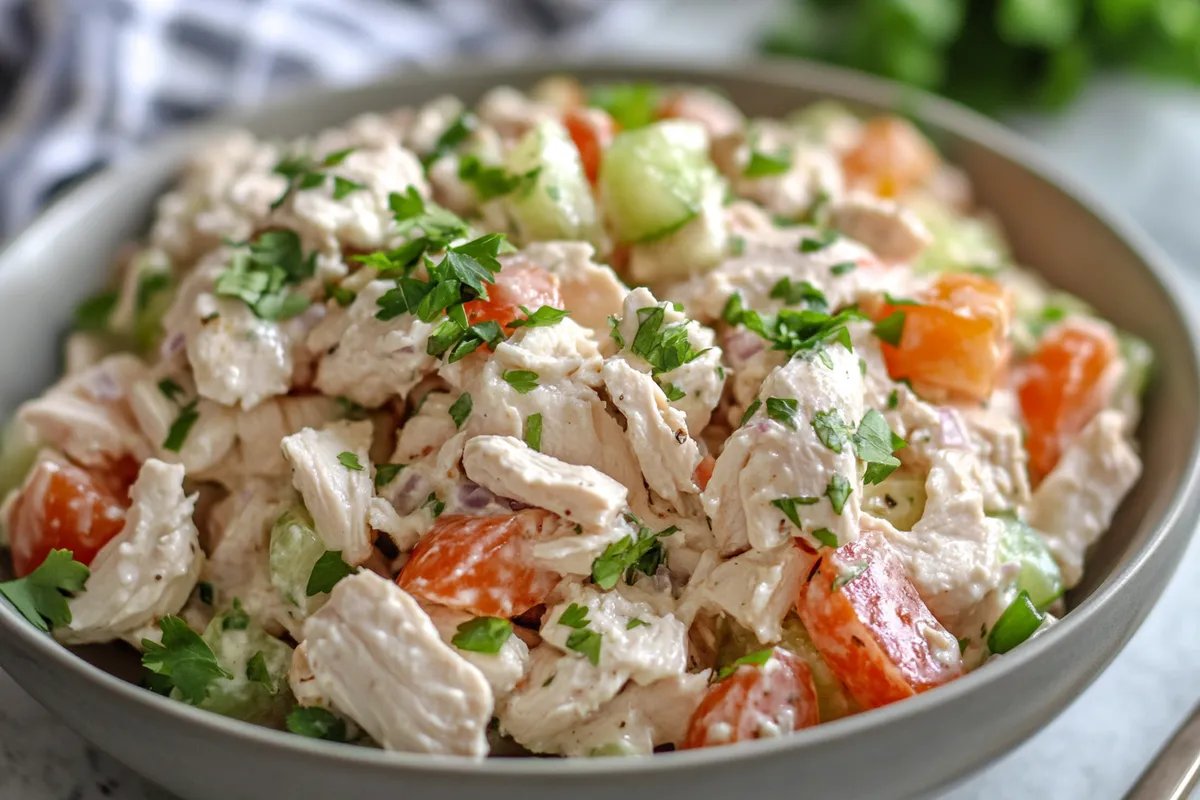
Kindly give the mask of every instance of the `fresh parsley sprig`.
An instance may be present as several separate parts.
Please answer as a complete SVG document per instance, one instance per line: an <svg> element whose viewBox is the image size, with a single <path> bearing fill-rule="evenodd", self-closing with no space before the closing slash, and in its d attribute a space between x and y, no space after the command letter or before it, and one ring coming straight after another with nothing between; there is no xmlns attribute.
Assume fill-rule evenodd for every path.
<svg viewBox="0 0 1200 800"><path fill-rule="evenodd" d="M294 191L311 189L324 184L328 177L328 173L322 170L341 164L349 154L358 148L351 147L326 155L320 162L316 162L307 154L286 156L275 165L273 172L287 178L288 182L283 194L272 203L271 210L279 208ZM339 200L354 191L365 189L365 185L334 175L334 199Z"/></svg>
<svg viewBox="0 0 1200 800"><path fill-rule="evenodd" d="M72 550L56 549L49 552L42 564L25 577L0 583L0 592L29 622L42 631L48 631L52 628L68 625L72 618L68 601L76 593L84 591L90 572L87 566L74 560Z"/></svg>
<svg viewBox="0 0 1200 800"><path fill-rule="evenodd" d="M221 679L233 679L234 675L222 666L213 651L200 635L196 633L180 618L168 614L157 623L162 633L161 644L149 639L142 639L143 650L142 665L157 677L153 682L155 689L169 694L172 688L178 691L183 700L192 705L198 705L204 701L212 684Z"/></svg>
<svg viewBox="0 0 1200 800"><path fill-rule="evenodd" d="M643 308L637 311L639 325L633 340L629 345L630 351L646 360L651 366L655 375L671 371L704 355L708 349L698 351L692 346L688 336L687 321L665 324L666 307L662 304Z"/></svg>
<svg viewBox="0 0 1200 800"><path fill-rule="evenodd" d="M293 230L271 230L263 233L245 248L236 251L229 267L219 275L215 283L215 294L240 299L250 307L256 316L269 321L285 320L298 315L308 308L311 302L306 296L289 291L289 287L297 285L314 276L316 267L316 251L311 252L307 258L303 254L300 236Z"/></svg>
<svg viewBox="0 0 1200 800"><path fill-rule="evenodd" d="M592 564L592 579L601 589L608 590L613 588L624 573L626 582L630 582L637 571L652 577L657 572L658 568L666 563L667 555L660 540L675 533L679 528L671 526L657 533L634 520L638 528L637 535L628 535L610 545Z"/></svg>

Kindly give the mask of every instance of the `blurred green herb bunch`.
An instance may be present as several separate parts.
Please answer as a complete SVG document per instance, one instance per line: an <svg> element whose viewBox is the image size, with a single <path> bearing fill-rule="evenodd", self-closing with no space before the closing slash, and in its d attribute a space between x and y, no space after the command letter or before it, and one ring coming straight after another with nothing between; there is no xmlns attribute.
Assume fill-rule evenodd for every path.
<svg viewBox="0 0 1200 800"><path fill-rule="evenodd" d="M763 49L770 54L812 58L871 72L946 95L989 113L1016 104L1060 108L1072 99L1095 70L1105 67L1130 67L1167 77L1200 82L1200 0L792 0L786 17L764 36Z"/></svg>

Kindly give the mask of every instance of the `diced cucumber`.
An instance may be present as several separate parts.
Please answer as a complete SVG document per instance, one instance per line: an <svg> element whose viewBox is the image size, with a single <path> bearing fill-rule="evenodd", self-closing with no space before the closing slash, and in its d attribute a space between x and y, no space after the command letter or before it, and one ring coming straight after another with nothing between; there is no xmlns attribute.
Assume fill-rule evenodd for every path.
<svg viewBox="0 0 1200 800"><path fill-rule="evenodd" d="M518 236L523 243L565 239L584 239L595 242L599 237L599 224L594 200L579 154L566 129L556 121L546 119L528 131L508 156L505 167L510 174L530 177L504 198L511 217L516 224Z"/></svg>
<svg viewBox="0 0 1200 800"><path fill-rule="evenodd" d="M1016 592L1027 591L1031 601L1039 610L1043 610L1061 596L1064 590L1061 572L1059 567L1040 533L1012 514L997 515L1005 524L1005 531L1000 543L1000 559L1002 563L1016 562L1020 567L1015 586Z"/></svg>
<svg viewBox="0 0 1200 800"><path fill-rule="evenodd" d="M783 621L783 636L781 646L801 657L806 663L811 671L818 698L820 722L825 722L847 716L861 710L844 685L831 670L812 641L802 621L795 614L791 614Z"/></svg>
<svg viewBox="0 0 1200 800"><path fill-rule="evenodd" d="M702 199L700 212L677 230L655 240L637 244L629 248L629 261L626 270L629 278L638 283L651 284L683 279L706 271L720 262L727 250L729 238L723 208L724 184L714 175Z"/></svg>
<svg viewBox="0 0 1200 800"><path fill-rule="evenodd" d="M316 531L311 517L303 505L297 505L280 516L272 528L270 539L269 566L272 584L282 597L297 608L308 610L309 602L306 591L309 578L317 561L326 551L326 546Z"/></svg>
<svg viewBox="0 0 1200 800"><path fill-rule="evenodd" d="M942 204L931 201L915 202L911 208L925 224L932 236L932 242L913 266L918 272L935 273L970 271L990 273L1003 268L1010 260L1007 249L999 232L991 222L983 218L960 215Z"/></svg>
<svg viewBox="0 0 1200 800"><path fill-rule="evenodd" d="M886 520L898 530L910 531L920 519L924 512L926 500L925 479L922 475L899 468L879 484L867 484L863 487L862 510L875 517Z"/></svg>
<svg viewBox="0 0 1200 800"><path fill-rule="evenodd" d="M222 666L232 674L233 678L214 681L210 686L208 694L199 707L226 716L266 725L279 726L294 703L287 678L291 663L293 648L268 634L252 619L244 626L227 627L228 612L216 616L202 635Z"/></svg>
<svg viewBox="0 0 1200 800"><path fill-rule="evenodd" d="M621 132L610 146L601 165L599 186L606 214L620 240L629 243L647 242L663 237L680 228L700 213L705 193L715 180L715 169L709 159L707 134L699 123L683 120L666 120L639 129Z"/></svg>

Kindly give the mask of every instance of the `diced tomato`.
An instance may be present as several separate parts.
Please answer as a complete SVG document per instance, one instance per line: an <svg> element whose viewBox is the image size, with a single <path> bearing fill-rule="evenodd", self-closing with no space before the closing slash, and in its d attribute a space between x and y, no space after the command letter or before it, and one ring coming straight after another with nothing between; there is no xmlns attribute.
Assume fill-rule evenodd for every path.
<svg viewBox="0 0 1200 800"><path fill-rule="evenodd" d="M691 716L683 744L684 750L726 744L786 733L819 724L817 695L810 669L800 657L784 649L776 648L765 665L740 665L733 674L711 685Z"/></svg>
<svg viewBox="0 0 1200 800"><path fill-rule="evenodd" d="M456 515L441 517L416 547L396 581L401 588L422 600L469 612L478 616L515 617L544 602L560 580L559 574L531 566L528 546L552 515L540 510L525 510L515 514L476 517Z"/></svg>
<svg viewBox="0 0 1200 800"><path fill-rule="evenodd" d="M1037 350L1023 366L1017 381L1018 393L1027 433L1026 441L1031 475L1037 482L1053 469L1065 447L1107 402L1112 383L1104 379L1119 356L1118 342L1110 330L1100 323L1082 320L1071 320L1048 330L1043 336Z"/></svg>
<svg viewBox="0 0 1200 800"><path fill-rule="evenodd" d="M940 159L936 151L920 131L907 120L893 116L873 118L864 124L861 137L856 147L843 156L842 164L848 184L856 188L866 189L881 197L897 197L925 183L939 167Z"/></svg>
<svg viewBox="0 0 1200 800"><path fill-rule="evenodd" d="M579 152L586 175L591 183L595 184L604 152L611 143L615 133L615 124L611 116L601 109L589 108L577 108L567 112L564 116L563 122Z"/></svg>
<svg viewBox="0 0 1200 800"><path fill-rule="evenodd" d="M705 455L697 467L694 474L693 479L696 484L702 491L705 490L712 476L715 465L715 459L710 455Z"/></svg>
<svg viewBox="0 0 1200 800"><path fill-rule="evenodd" d="M488 298L474 300L463 305L470 325L493 320L503 326L523 316L519 307L523 305L534 311L543 304L562 309L562 301L557 278L544 270L523 259L509 259L500 272L496 274L494 284L487 285Z"/></svg>
<svg viewBox="0 0 1200 800"><path fill-rule="evenodd" d="M915 299L918 305L895 305L885 302L875 317L880 321L899 311L905 315L898 347L883 341L882 348L890 376L895 380L908 379L919 392L936 397L948 395L979 401L988 398L1006 366L1010 350L1008 337L1013 310L1011 297L1007 289L984 277L959 272L940 276L930 289Z"/></svg>
<svg viewBox="0 0 1200 800"><path fill-rule="evenodd" d="M106 475L69 464L42 460L34 467L13 503L8 520L14 570L18 578L27 575L42 563L52 549L70 549L75 560L89 565L99 550L122 530L128 505L128 487L132 480L123 464Z"/></svg>
<svg viewBox="0 0 1200 800"><path fill-rule="evenodd" d="M829 666L859 704L869 709L901 700L958 678L962 670L958 644L930 612L907 577L897 555L873 535L868 535L835 551L827 549L799 594L798 612L815 645ZM946 645L935 648L937 640Z"/></svg>

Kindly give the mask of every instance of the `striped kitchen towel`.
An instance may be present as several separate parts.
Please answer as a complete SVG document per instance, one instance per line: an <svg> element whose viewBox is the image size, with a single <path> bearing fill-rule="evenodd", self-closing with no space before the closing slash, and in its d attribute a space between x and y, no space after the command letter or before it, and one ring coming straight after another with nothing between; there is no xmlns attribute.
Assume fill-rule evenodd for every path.
<svg viewBox="0 0 1200 800"><path fill-rule="evenodd" d="M566 37L614 12L614 0L0 0L0 240L12 233L64 186L130 151L149 136L227 105L249 106L278 91L310 83L349 84L407 64L430 63L463 53L516 55L550 39Z"/></svg>

